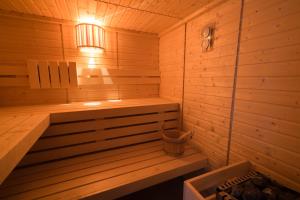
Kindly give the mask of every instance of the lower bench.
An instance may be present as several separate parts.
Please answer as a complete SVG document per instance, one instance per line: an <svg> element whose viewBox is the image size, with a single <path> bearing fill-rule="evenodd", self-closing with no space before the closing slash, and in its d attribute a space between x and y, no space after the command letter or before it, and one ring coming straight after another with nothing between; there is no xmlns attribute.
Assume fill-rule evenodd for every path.
<svg viewBox="0 0 300 200"><path fill-rule="evenodd" d="M92 199L113 199L145 188L170 179L207 167L207 159L201 154L191 147L187 145L184 155L177 157L173 157L166 154L162 149L162 145L161 141L155 141L146 143L102 152L94 153L38 165L16 169L0 187L0 199L79 199L83 198Z"/></svg>

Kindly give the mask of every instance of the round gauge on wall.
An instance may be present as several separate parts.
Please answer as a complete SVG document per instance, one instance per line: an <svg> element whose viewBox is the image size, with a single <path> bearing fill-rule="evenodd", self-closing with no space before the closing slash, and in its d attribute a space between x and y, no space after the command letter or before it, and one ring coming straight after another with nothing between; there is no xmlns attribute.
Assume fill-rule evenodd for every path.
<svg viewBox="0 0 300 200"><path fill-rule="evenodd" d="M202 32L202 36L205 38L209 37L211 35L211 31L210 26L209 28L208 26L204 28Z"/></svg>
<svg viewBox="0 0 300 200"><path fill-rule="evenodd" d="M206 52L212 49L213 42L214 26L215 25L212 24L204 26L201 33L202 39L202 44L201 42L202 47L202 51L205 52Z"/></svg>

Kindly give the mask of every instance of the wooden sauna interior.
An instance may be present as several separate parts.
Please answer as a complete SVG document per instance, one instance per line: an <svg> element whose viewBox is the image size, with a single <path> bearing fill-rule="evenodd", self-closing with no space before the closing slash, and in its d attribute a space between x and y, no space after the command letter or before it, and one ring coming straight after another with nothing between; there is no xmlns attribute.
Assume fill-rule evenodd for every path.
<svg viewBox="0 0 300 200"><path fill-rule="evenodd" d="M72 0L1 0L0 8L0 199L110 199L121 198L134 199L134 193L195 172L207 173L248 159L255 169L293 190L300 192L300 0L294 0ZM178 157L171 156L162 151L161 123L166 130L178 129L192 130L193 134L185 148L185 153ZM93 24L104 31L98 46L89 45L89 39L85 48L78 45L78 24ZM87 25L84 37L89 38ZM208 39L204 36L207 29L210 35ZM174 199L182 199L181 195Z"/></svg>

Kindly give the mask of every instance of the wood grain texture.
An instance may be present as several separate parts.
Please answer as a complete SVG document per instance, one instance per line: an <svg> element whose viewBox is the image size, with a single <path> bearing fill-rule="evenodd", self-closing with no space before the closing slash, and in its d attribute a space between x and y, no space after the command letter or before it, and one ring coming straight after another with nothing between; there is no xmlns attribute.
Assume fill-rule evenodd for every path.
<svg viewBox="0 0 300 200"><path fill-rule="evenodd" d="M66 103L76 101L87 101L111 99L120 99L154 97L158 97L159 91L158 54L158 38L156 34L140 33L109 28L106 32L106 38L105 49L103 53L97 54L82 52L77 49L74 34L74 24L67 23L63 23L61 32L59 24L54 24L49 21L41 22L16 18L7 16L3 16L0 21L1 32L0 61L0 74L6 76L0 77L0 85L1 89L0 98L0 105L23 105L55 103ZM89 68L96 68L96 71L101 69L105 75L105 81L110 85L81 85L79 88L73 87L66 89L43 89L43 91L29 89L29 80L26 75L28 74L26 65L28 60L47 61L54 61L59 62L64 60L64 55L66 61L72 62L76 62L77 73ZM50 67L50 78L54 88L60 87L58 69L55 67ZM96 75L92 72L86 76ZM99 79L96 83L101 83L102 79ZM75 83L75 79L69 79ZM41 88L38 84L35 88ZM38 69L34 72L38 74Z"/></svg>
<svg viewBox="0 0 300 200"><path fill-rule="evenodd" d="M218 169L204 174L184 181L184 192L183 199L186 200L215 200L216 196L215 192L209 192L209 196L207 190L212 190L210 189L215 188L221 184L222 184L227 180L232 179L235 177L243 176L247 175L252 168L253 168L250 162L248 161L242 161L231 165L222 167Z"/></svg>
<svg viewBox="0 0 300 200"><path fill-rule="evenodd" d="M300 165L299 145L300 115L298 102L300 97L299 82L299 67L295 68L300 58L296 54L300 40L299 33L298 35L300 23L297 17L300 13L299 2L292 0L263 3L256 0L247 0L244 7L245 11L243 19L240 47L240 60L237 83L236 102L230 159L233 162L242 158L246 158L253 162L259 169L283 182L287 185L299 191L300 187L299 169Z"/></svg>
<svg viewBox="0 0 300 200"><path fill-rule="evenodd" d="M70 199L86 197L112 199L125 195L202 168L207 167L207 158L188 145L183 155L176 157L167 155L162 149L162 143L159 139L161 135L160 131L162 122L166 121L165 128L170 129L178 128L178 113L179 105L163 99L137 99L120 102L102 102L95 106L76 103L59 105L16 107L8 107L1 110L0 120L1 124L0 142L8 151L10 146L14 146L20 152L14 152L10 154L20 157L28 150L28 145L32 145L49 124L49 113L50 115L50 127L25 156L16 169L0 187L0 199L30 199L34 198L51 199ZM3 166L10 170L14 167L7 164L13 162L11 157L6 158L9 153L1 151L0 158ZM23 148L22 142L26 144L27 150ZM3 178L1 172L1 183L7 174ZM31 165L24 168L23 165Z"/></svg>
<svg viewBox="0 0 300 200"><path fill-rule="evenodd" d="M61 87L64 88L68 88L70 87L69 76L68 67L66 62L59 62L59 74L61 83Z"/></svg>
<svg viewBox="0 0 300 200"><path fill-rule="evenodd" d="M183 119L184 127L191 130L195 130L194 142L198 144L201 149L208 155L211 164L214 169L226 165L226 158L231 106L231 100L233 84L234 66L236 56L235 51L236 46L237 30L239 19L239 11L240 5L239 1L233 0L216 7L208 11L188 22L186 33L186 55L184 91ZM202 52L201 45L202 40L201 35L202 28L208 24L215 24L215 34L213 50L208 52ZM218 70L224 69L230 73L223 73Z"/></svg>
<svg viewBox="0 0 300 200"><path fill-rule="evenodd" d="M160 142L151 142L104 152L100 152L60 161L51 162L46 165L33 166L25 169L16 170L0 189L1 193L0 198L9 199L30 199L34 198L51 199L58 199L62 198L67 199L89 198L114 199L170 179L207 166L207 161L205 157L190 147L186 147L186 152L181 157L174 157L166 155L162 150L162 146Z"/></svg>
<svg viewBox="0 0 300 200"><path fill-rule="evenodd" d="M159 65L161 74L160 93L160 97L167 98L175 101L179 103L182 103L183 88L183 84L184 52L185 29L184 25L169 33L160 38L159 53L159 57L160 61Z"/></svg>
<svg viewBox="0 0 300 200"><path fill-rule="evenodd" d="M20 161L27 152L46 129L49 125L49 114L38 114L34 115L30 114L26 114L24 115L1 115L1 121L2 119L0 134L0 146L1 144L0 159L1 166L0 169L0 185L13 169Z"/></svg>
<svg viewBox="0 0 300 200"><path fill-rule="evenodd" d="M38 69L37 62L35 61L28 61L27 66L27 72L28 72L30 88L40 88L39 74Z"/></svg>
<svg viewBox="0 0 300 200"><path fill-rule="evenodd" d="M19 162L19 166L26 164L33 164L51 160L107 149L136 144L160 139L160 124L166 119L169 129L176 128L178 124L178 104L158 98L157 99L131 100L120 102L99 102L99 105L87 105L83 103L48 105L17 107L2 107L0 114L0 142L1 146L0 157L1 170L0 179L1 183ZM82 125L82 122L88 124L88 126ZM123 134L119 133L124 130ZM45 135L41 135L45 132Z"/></svg>
<svg viewBox="0 0 300 200"><path fill-rule="evenodd" d="M60 81L59 70L59 66L57 62L56 61L53 61L49 62L49 68L51 83L51 88L60 88L61 86Z"/></svg>
<svg viewBox="0 0 300 200"><path fill-rule="evenodd" d="M160 39L160 65L161 75L160 96L183 102L183 126L187 129L194 130L195 134L193 142L206 153L213 168L224 166L226 163L226 158L230 117L232 91L233 85L234 65L236 57L237 34L239 21L239 13L235 12L240 8L239 1L232 0L215 6L208 10L204 10L199 14L186 21L186 34L184 28L184 24L162 35ZM202 53L201 44L202 40L201 35L202 28L208 24L215 24L215 31L214 46L212 51L206 53Z"/></svg>
<svg viewBox="0 0 300 200"><path fill-rule="evenodd" d="M38 65L39 74L40 84L41 88L50 88L51 84L50 86L50 81L49 72L48 63L44 61L43 62L39 62Z"/></svg>
<svg viewBox="0 0 300 200"><path fill-rule="evenodd" d="M299 191L299 132L300 128L299 97L299 44L299 2L292 0L287 1L277 0L273 2L263 2L255 0L245 0L242 24L236 91L234 117L230 153L230 162L235 162L244 159L249 159L258 169L274 178L280 182ZM218 167L224 165L226 161L226 155L229 129L232 96L235 55L237 40L239 17L237 10L239 10L239 2L231 0L187 21L187 37L185 82L183 106L185 127L196 130L194 141L208 156L213 167ZM214 47L212 51L207 53L201 53L201 27L208 23L215 23L216 27ZM164 73L164 62L159 63L163 72L161 76L169 76L176 80L177 68L175 56L171 58L160 51L160 60L171 60L170 68L174 73ZM160 41L163 47L165 40L180 37L177 30L162 34ZM164 84L164 79L162 77L161 91L166 91L170 94L175 84Z"/></svg>
<svg viewBox="0 0 300 200"><path fill-rule="evenodd" d="M148 1L144 0L122 1L115 1L99 0L95 1L91 0L64 0L60 2L53 1L49 2L42 2L18 0L14 0L9 2L2 2L0 5L0 9L2 9L2 13L5 14L10 11L16 12L16 15L24 14L28 16L40 16L77 22L80 19L84 19L88 17L93 17L101 22L106 26L145 32L157 33L176 23L181 19L209 3L209 0L203 0L167 1Z"/></svg>

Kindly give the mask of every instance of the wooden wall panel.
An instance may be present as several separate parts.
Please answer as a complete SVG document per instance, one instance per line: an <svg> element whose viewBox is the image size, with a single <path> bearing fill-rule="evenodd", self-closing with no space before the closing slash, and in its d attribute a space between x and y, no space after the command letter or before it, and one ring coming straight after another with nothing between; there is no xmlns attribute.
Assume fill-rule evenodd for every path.
<svg viewBox="0 0 300 200"><path fill-rule="evenodd" d="M231 106L233 90L234 67L237 56L236 49L238 42L238 36L240 1L230 0L187 22L185 76L183 108L184 113L183 120L185 128L194 129L196 133L193 141L199 144L199 146L209 157L212 167L217 167L225 165L227 161L231 163L245 159L250 160L258 170L273 177L278 181L300 192L300 153L299 149L300 141L300 107L300 73L299 64L300 24L299 19L300 9L298 0L277 0L271 1L245 0L240 42L238 70L236 81L234 107ZM216 27L214 49L206 53L201 53L201 28L208 23L215 23ZM172 59L160 51L160 66L162 73L161 95L170 94L174 86L164 84L164 77L168 76L177 79L176 74L164 72L165 66L163 60L170 60L170 71L177 71L176 58ZM180 36L177 29L161 36L160 43L162 47L164 42ZM234 125L229 138L229 127L231 121ZM233 118L229 113L234 109ZM230 147L226 146L231 137ZM229 160L226 158L229 151Z"/></svg>
<svg viewBox="0 0 300 200"><path fill-rule="evenodd" d="M160 92L160 97L161 97L173 100L179 103L182 103L183 83L184 56L185 25L183 25L175 30L165 35L160 38L159 53L159 63L161 75Z"/></svg>
<svg viewBox="0 0 300 200"><path fill-rule="evenodd" d="M186 53L184 93L183 118L184 127L188 129L195 129L195 135L194 140L205 153L209 156L210 162L213 168L217 168L226 164L226 160L229 126L230 120L231 102L233 83L234 67L236 55L235 53L238 30L240 3L236 0L232 0L213 9L208 11L187 23L186 38ZM202 52L201 45L202 40L201 35L201 30L208 24L215 24L215 37L213 50L208 52Z"/></svg>
<svg viewBox="0 0 300 200"><path fill-rule="evenodd" d="M300 190L300 153L299 149L300 141L300 109L299 105L300 95L300 74L299 61L300 26L299 17L300 11L299 2L295 0L264 2L257 0L245 0L244 11L242 26L240 48L240 62L238 69L234 122L230 152L230 161L233 162L242 158L247 158L256 164L257 168L296 189Z"/></svg>
<svg viewBox="0 0 300 200"><path fill-rule="evenodd" d="M1 79L0 84L4 82L23 87L1 87L0 98L0 105L40 104L41 103L65 103L75 101L83 101L128 98L158 97L159 88L159 80L152 83L143 84L133 81L124 81L117 84L107 85L80 86L79 88L36 90L29 89L26 66L28 60L63 61L75 61L79 69L90 67L125 70L130 69L139 71L143 77L143 69L146 75L149 71L158 71L158 37L154 34L140 33L108 28L106 32L105 50L101 54L81 52L76 46L74 25L65 23L63 24L45 23L29 20L24 20L17 18L1 16L0 23L0 67L5 66L0 72ZM6 76L11 74L17 75L18 79L13 76ZM11 68L10 72L6 71Z"/></svg>

